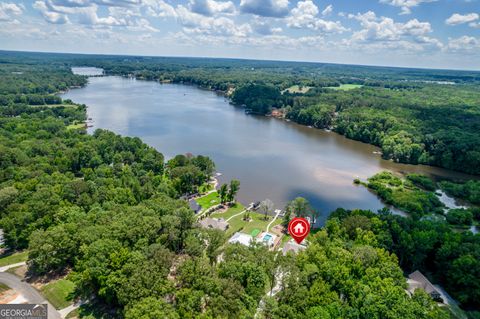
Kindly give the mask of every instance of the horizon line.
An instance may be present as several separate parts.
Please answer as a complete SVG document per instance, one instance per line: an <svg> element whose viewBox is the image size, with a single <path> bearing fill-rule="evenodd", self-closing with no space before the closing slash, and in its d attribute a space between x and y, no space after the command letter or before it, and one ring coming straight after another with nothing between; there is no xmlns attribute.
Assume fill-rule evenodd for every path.
<svg viewBox="0 0 480 319"><path fill-rule="evenodd" d="M383 68L403 69L420 70L443 71L455 71L476 73L480 72L480 69L473 69L439 68L420 67L408 66L402 66L366 64L345 63L335 62L324 62L318 61L296 60L268 59L257 58L259 59L240 57L229 57L207 56L197 56L175 55L154 55L144 54L146 55L138 54L104 53L89 53L50 51L22 50L18 50L0 49L0 52L10 52L48 54L80 55L89 56L100 56L133 57L167 58L201 59L235 60L253 61L274 62L300 63L313 64L328 64L333 65L356 66L360 67Z"/></svg>

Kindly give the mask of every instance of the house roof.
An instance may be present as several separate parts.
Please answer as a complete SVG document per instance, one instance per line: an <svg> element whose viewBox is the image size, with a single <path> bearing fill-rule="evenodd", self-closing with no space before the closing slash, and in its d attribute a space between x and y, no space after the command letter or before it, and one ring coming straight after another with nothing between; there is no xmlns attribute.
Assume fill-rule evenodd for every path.
<svg viewBox="0 0 480 319"><path fill-rule="evenodd" d="M237 232L230 238L228 242L231 243L239 243L248 247L253 240L253 238L251 235L240 232Z"/></svg>
<svg viewBox="0 0 480 319"><path fill-rule="evenodd" d="M417 270L408 276L409 280L407 280L407 282L409 286L409 291L413 292L416 289L420 288L422 289L429 294L434 293L439 293L437 289L434 286L421 272Z"/></svg>
<svg viewBox="0 0 480 319"><path fill-rule="evenodd" d="M189 206L192 210L196 212L200 210L201 208L201 206L193 199L192 199L188 201Z"/></svg>
<svg viewBox="0 0 480 319"><path fill-rule="evenodd" d="M218 218L205 218L200 221L200 225L204 228L211 228L218 229L224 231L229 227L229 223L227 222L222 218L216 219Z"/></svg>
<svg viewBox="0 0 480 319"><path fill-rule="evenodd" d="M291 240L286 243L285 244L283 248L282 252L285 256L289 251L291 251L296 254L297 253L302 250L304 250L307 248L303 245L298 244L292 240Z"/></svg>

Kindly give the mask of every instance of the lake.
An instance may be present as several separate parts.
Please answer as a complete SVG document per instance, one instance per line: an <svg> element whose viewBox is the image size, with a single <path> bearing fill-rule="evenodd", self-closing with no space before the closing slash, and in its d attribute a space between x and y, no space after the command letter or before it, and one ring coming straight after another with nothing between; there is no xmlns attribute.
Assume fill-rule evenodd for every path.
<svg viewBox="0 0 480 319"><path fill-rule="evenodd" d="M268 198L272 200L277 208L283 208L288 201L298 196L306 197L321 214L318 222L322 223L330 212L339 207L350 209L357 208L375 210L385 207L378 198L364 187L352 184L355 178L364 179L382 170L422 173L437 178L469 178L468 175L434 167L398 164L380 158L377 147L348 139L335 133L311 128L269 117L246 115L243 109L231 105L227 99L213 92L188 85L168 84L109 76L89 78L89 84L85 87L68 91L61 97L88 105L88 115L93 121L93 127L88 129L90 133L99 128L107 129L125 136L137 136L170 158L177 154L189 153L207 155L215 161L218 172L222 173L219 182L227 182L234 178L241 182L238 198L244 204Z"/></svg>

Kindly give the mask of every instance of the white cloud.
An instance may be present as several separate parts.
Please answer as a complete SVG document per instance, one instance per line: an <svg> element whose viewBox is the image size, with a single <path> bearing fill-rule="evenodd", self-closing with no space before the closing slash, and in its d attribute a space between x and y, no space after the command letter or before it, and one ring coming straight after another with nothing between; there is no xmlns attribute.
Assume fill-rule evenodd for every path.
<svg viewBox="0 0 480 319"><path fill-rule="evenodd" d="M423 3L428 3L437 1L439 0L380 0L380 3L382 3L401 8L401 15L410 14L411 14L411 8L414 7L418 6Z"/></svg>
<svg viewBox="0 0 480 319"><path fill-rule="evenodd" d="M339 21L330 21L322 19L318 17L319 11L317 6L310 0L306 0L304 1L299 1L296 7L291 10L290 15L286 18L287 26L293 28L303 28L320 31L327 33L341 33L347 30L342 25Z"/></svg>
<svg viewBox="0 0 480 319"><path fill-rule="evenodd" d="M480 40L474 37L465 35L458 38L450 38L448 44L448 48L452 51L470 51L478 53L478 51L480 48Z"/></svg>
<svg viewBox="0 0 480 319"><path fill-rule="evenodd" d="M225 1L205 0L190 0L189 7L192 12L200 14L207 16L213 16L220 13L224 13L231 14L235 12L235 6L233 2L229 1L223 2Z"/></svg>
<svg viewBox="0 0 480 319"><path fill-rule="evenodd" d="M237 25L234 20L224 17L209 17L192 12L180 4L176 9L176 11L178 20L184 28L184 32L194 34L222 35L226 35L238 37L244 37L253 31L252 30L249 24L241 24Z"/></svg>
<svg viewBox="0 0 480 319"><path fill-rule="evenodd" d="M23 10L23 6L12 3L2 3L4 2L0 3L0 21L9 21L13 20L13 16L17 16L22 14Z"/></svg>
<svg viewBox="0 0 480 319"><path fill-rule="evenodd" d="M471 13L463 15L462 14L454 13L454 14L447 19L446 19L445 23L448 25L457 25L467 23L472 23L480 18L479 14L475 13Z"/></svg>
<svg viewBox="0 0 480 319"><path fill-rule="evenodd" d="M274 27L272 26L263 19L256 19L252 24L251 22L251 26L254 32L261 35L269 35L278 34L282 32L283 31L281 27Z"/></svg>
<svg viewBox="0 0 480 319"><path fill-rule="evenodd" d="M392 18L384 17L377 17L375 13L371 11L365 12L367 13L354 15L350 14L349 18L358 20L360 23L363 29L362 29L353 33L353 38L358 41L394 41L399 39L404 36L423 36L433 31L429 22L421 22L416 19L409 20L405 23L397 23Z"/></svg>
<svg viewBox="0 0 480 319"><path fill-rule="evenodd" d="M121 0L117 1L109 0L38 0L34 3L33 7L40 12L46 21L53 24L79 23L94 28L101 28L122 27L134 31L143 31L154 32L158 30L151 26L149 21L143 18L138 4L141 0ZM109 13L105 16L98 16L98 10L100 5L107 6Z"/></svg>
<svg viewBox="0 0 480 319"><path fill-rule="evenodd" d="M443 43L438 39L428 36L433 31L429 22L422 22L416 19L412 19L404 23L395 22L393 19L386 17L377 17L374 12L369 11L365 13L353 15L352 13L348 17L359 21L362 29L354 32L351 38L344 41L344 45L359 45L371 49L400 49L410 51L421 51L428 48L433 49L440 49L444 47Z"/></svg>
<svg viewBox="0 0 480 319"><path fill-rule="evenodd" d="M110 6L117 7L137 5L142 4L142 0L49 0L52 5L64 7L85 7L90 6L94 4L106 6Z"/></svg>
<svg viewBox="0 0 480 319"><path fill-rule="evenodd" d="M322 16L324 16L325 17L330 15L333 11L333 5L329 4L331 5L329 5L321 12Z"/></svg>
<svg viewBox="0 0 480 319"><path fill-rule="evenodd" d="M69 22L68 17L64 14L59 13L52 10L47 6L46 2L42 1L37 1L33 4L33 8L34 8L39 11L47 22L54 24L64 24L68 22Z"/></svg>
<svg viewBox="0 0 480 319"><path fill-rule="evenodd" d="M164 18L169 17L176 17L177 15L175 8L171 5L162 0L143 0L143 3L146 5L147 9L147 14L154 17L160 17Z"/></svg>
<svg viewBox="0 0 480 319"><path fill-rule="evenodd" d="M246 13L253 14L258 16L271 17L285 17L288 13L289 0L240 0L240 9L242 13Z"/></svg>

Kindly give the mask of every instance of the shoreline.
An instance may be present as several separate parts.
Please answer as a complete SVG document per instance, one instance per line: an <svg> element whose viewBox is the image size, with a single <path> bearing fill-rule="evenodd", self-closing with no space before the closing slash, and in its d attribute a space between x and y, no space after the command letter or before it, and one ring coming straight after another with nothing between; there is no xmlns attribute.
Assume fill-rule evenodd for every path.
<svg viewBox="0 0 480 319"><path fill-rule="evenodd" d="M155 79L151 80L136 77L131 75L117 74L110 74L104 73L104 75L98 77L118 76L124 78L128 78L141 81L154 82L161 84L169 84L193 86L199 89L209 91L227 99L229 104L239 107L232 103L230 96L227 91L217 90L210 87L205 87L193 82L176 82L172 79L164 80L159 80ZM381 157L382 160L391 161L396 164L402 165L406 165L414 167L430 167L428 168L443 170L458 175L462 175L458 179L456 178L444 177L439 179L437 178L444 174L432 174L436 180L441 180L460 181L464 182L470 180L480 180L480 175L477 175L455 170L448 168L427 164L415 164L399 162L396 162L392 160L385 159ZM270 114L263 115L259 114L245 114L250 115L261 116L267 118L273 118L288 123L292 123L302 127L315 129L327 133L333 133L346 139L374 147L377 149L374 154L379 155L382 153L379 146L366 142L350 138L343 134L338 133L334 130L317 128L301 124L285 117L281 118Z"/></svg>
<svg viewBox="0 0 480 319"><path fill-rule="evenodd" d="M328 132L324 130L318 129L320 130L315 130L322 134L333 134L337 136L341 137L346 140L357 143L359 142L372 148L372 149L377 147L373 145L368 143L367 143L347 138L347 137L336 132ZM191 83L190 84L182 83L178 83L174 82L169 84L181 85L185 85L212 92L217 93L216 91L207 88L203 88ZM400 165L407 165L411 167L419 167L423 166L435 169L439 167L428 165L421 165L394 163ZM304 125L291 121L286 120L288 119L281 119L285 122L290 123L289 125L293 125L301 127L307 129L308 127ZM466 173L463 173L442 168L438 168L447 172L451 172L457 175L461 174L463 175ZM381 203L382 206L389 208L393 211L395 210L388 206L377 196L379 195L374 194ZM401 167L398 171L399 173L404 174L409 171L406 167L403 171ZM423 174L439 176L437 172L427 172ZM215 176L214 188L219 185L219 180ZM149 80L139 79L139 81L155 82L156 81ZM466 180L474 179L472 177L468 176L463 178ZM104 77L111 76L117 76L122 78L126 78L121 76L115 75L108 75ZM391 170L382 166L381 170ZM449 177L445 175L444 179L449 179ZM374 208L370 210L375 211ZM379 158L376 155L375 158ZM287 200L294 199L291 198ZM353 176L352 181L353 183Z"/></svg>

